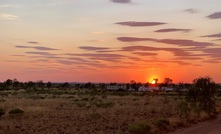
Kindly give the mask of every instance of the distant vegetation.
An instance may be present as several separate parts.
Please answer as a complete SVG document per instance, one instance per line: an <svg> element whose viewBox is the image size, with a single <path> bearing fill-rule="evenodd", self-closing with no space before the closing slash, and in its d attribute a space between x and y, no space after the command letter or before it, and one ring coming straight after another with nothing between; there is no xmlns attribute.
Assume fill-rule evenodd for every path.
<svg viewBox="0 0 221 134"><path fill-rule="evenodd" d="M76 129L72 132L80 133L81 127L85 129L83 124L86 123L91 127L87 131L91 133L95 133L95 131L106 131L120 133L130 133L134 134L147 133L164 133L172 131L178 128L185 127L192 123L194 123L215 117L217 113L221 111L221 106L216 103L221 100L220 91L221 87L217 84L209 77L200 77L193 80L192 84L184 83L174 84L172 79L166 77L163 83L158 83L156 78L154 84L148 83L143 83L132 81L128 83L67 83L69 82L59 83L36 81L20 82L16 79L9 79L1 83L0 84L0 97L2 97L0 101L0 116L1 120L8 119L7 116L12 117L10 120L32 120L32 115L34 119L43 118L50 118L49 122L54 118L58 120L67 119L73 119L72 122L75 121ZM147 91L141 91L140 87L148 88L159 87L159 90ZM22 106L22 103L9 102L12 100L18 101L21 100L25 102L25 106ZM48 109L41 113L37 113L41 110L40 106L44 106ZM111 90L107 86L116 87L120 88ZM174 89L168 91L164 89L166 88ZM39 106L34 110L35 106ZM4 129L8 129L7 125ZM30 105L27 104L31 101ZM65 114L61 114L63 111ZM57 122L58 124L63 122Z"/></svg>

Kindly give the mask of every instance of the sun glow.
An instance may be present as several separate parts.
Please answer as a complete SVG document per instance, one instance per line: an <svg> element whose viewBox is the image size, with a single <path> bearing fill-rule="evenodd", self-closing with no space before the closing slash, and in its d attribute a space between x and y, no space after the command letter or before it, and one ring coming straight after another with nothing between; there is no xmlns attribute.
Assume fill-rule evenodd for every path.
<svg viewBox="0 0 221 134"><path fill-rule="evenodd" d="M153 78L150 83L153 84L157 84L158 80L158 78Z"/></svg>
<svg viewBox="0 0 221 134"><path fill-rule="evenodd" d="M151 84L155 84L156 82L157 81L153 80L152 79Z"/></svg>

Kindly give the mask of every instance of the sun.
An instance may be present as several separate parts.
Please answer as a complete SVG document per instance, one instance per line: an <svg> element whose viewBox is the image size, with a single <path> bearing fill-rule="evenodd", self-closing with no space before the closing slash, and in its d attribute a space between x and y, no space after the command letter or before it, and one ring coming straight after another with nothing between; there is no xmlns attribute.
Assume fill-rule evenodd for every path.
<svg viewBox="0 0 221 134"><path fill-rule="evenodd" d="M151 82L151 84L157 84L158 80L158 78L153 78Z"/></svg>
<svg viewBox="0 0 221 134"><path fill-rule="evenodd" d="M151 83L152 84L156 84L156 80L152 80Z"/></svg>

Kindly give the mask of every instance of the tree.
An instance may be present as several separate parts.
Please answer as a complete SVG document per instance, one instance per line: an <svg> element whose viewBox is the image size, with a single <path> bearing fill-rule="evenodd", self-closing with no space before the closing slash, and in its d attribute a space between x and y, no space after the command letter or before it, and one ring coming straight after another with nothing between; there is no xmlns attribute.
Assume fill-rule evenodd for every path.
<svg viewBox="0 0 221 134"><path fill-rule="evenodd" d="M44 89L45 85L45 83L41 80L40 80L36 82L37 87L43 89Z"/></svg>
<svg viewBox="0 0 221 134"><path fill-rule="evenodd" d="M133 80L131 80L131 88L135 89L136 92L137 90L137 83Z"/></svg>
<svg viewBox="0 0 221 134"><path fill-rule="evenodd" d="M13 82L11 79L7 79L4 83L4 87L8 90L12 88Z"/></svg>
<svg viewBox="0 0 221 134"><path fill-rule="evenodd" d="M158 78L154 78L153 81L154 79L156 85L158 82Z"/></svg>
<svg viewBox="0 0 221 134"><path fill-rule="evenodd" d="M216 85L214 81L209 77L201 77L193 80L193 84L192 88L188 91L188 97L189 99L194 105L195 106L199 105L199 108L207 112L210 117L213 114L211 113L215 113L215 101Z"/></svg>
<svg viewBox="0 0 221 134"><path fill-rule="evenodd" d="M172 83L173 80L169 78L165 78L164 81L165 86L168 86L172 84L173 82Z"/></svg>
<svg viewBox="0 0 221 134"><path fill-rule="evenodd" d="M34 88L36 84L34 84L36 83L32 81L28 81L26 84L26 87L29 89Z"/></svg>
<svg viewBox="0 0 221 134"><path fill-rule="evenodd" d="M18 90L20 86L20 82L16 79L14 79L13 82L13 88L14 90Z"/></svg>
<svg viewBox="0 0 221 134"><path fill-rule="evenodd" d="M46 86L49 90L52 86L52 84L49 80L46 84Z"/></svg>
<svg viewBox="0 0 221 134"><path fill-rule="evenodd" d="M61 87L66 89L70 87L70 84L67 82L66 82L62 84Z"/></svg>

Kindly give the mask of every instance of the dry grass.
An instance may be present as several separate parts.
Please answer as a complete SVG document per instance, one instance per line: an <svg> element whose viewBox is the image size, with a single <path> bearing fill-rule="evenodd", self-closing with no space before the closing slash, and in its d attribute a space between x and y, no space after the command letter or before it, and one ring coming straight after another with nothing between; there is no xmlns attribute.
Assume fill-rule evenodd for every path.
<svg viewBox="0 0 221 134"><path fill-rule="evenodd" d="M1 97L4 101L0 101L0 108L4 109L7 113L0 117L0 134L15 134L32 133L39 134L43 133L47 134L56 133L64 133L69 134L74 133L89 134L87 133L104 134L111 134L115 133L124 134L130 133L129 128L132 125L137 122L146 122L151 128L150 133L165 133L172 131L181 127L185 127L195 122L207 119L206 114L201 114L197 121L192 112L188 120L180 117L177 111L177 107L182 98L175 96L163 96L133 95L110 95L108 94L98 95L87 93L78 93L84 91L74 91L52 94L54 93L29 93L22 91L23 92L9 93ZM16 108L22 109L25 112L21 115L15 115L11 117L8 112ZM160 120L165 120L169 120L169 124L163 125L165 126L159 125Z"/></svg>

